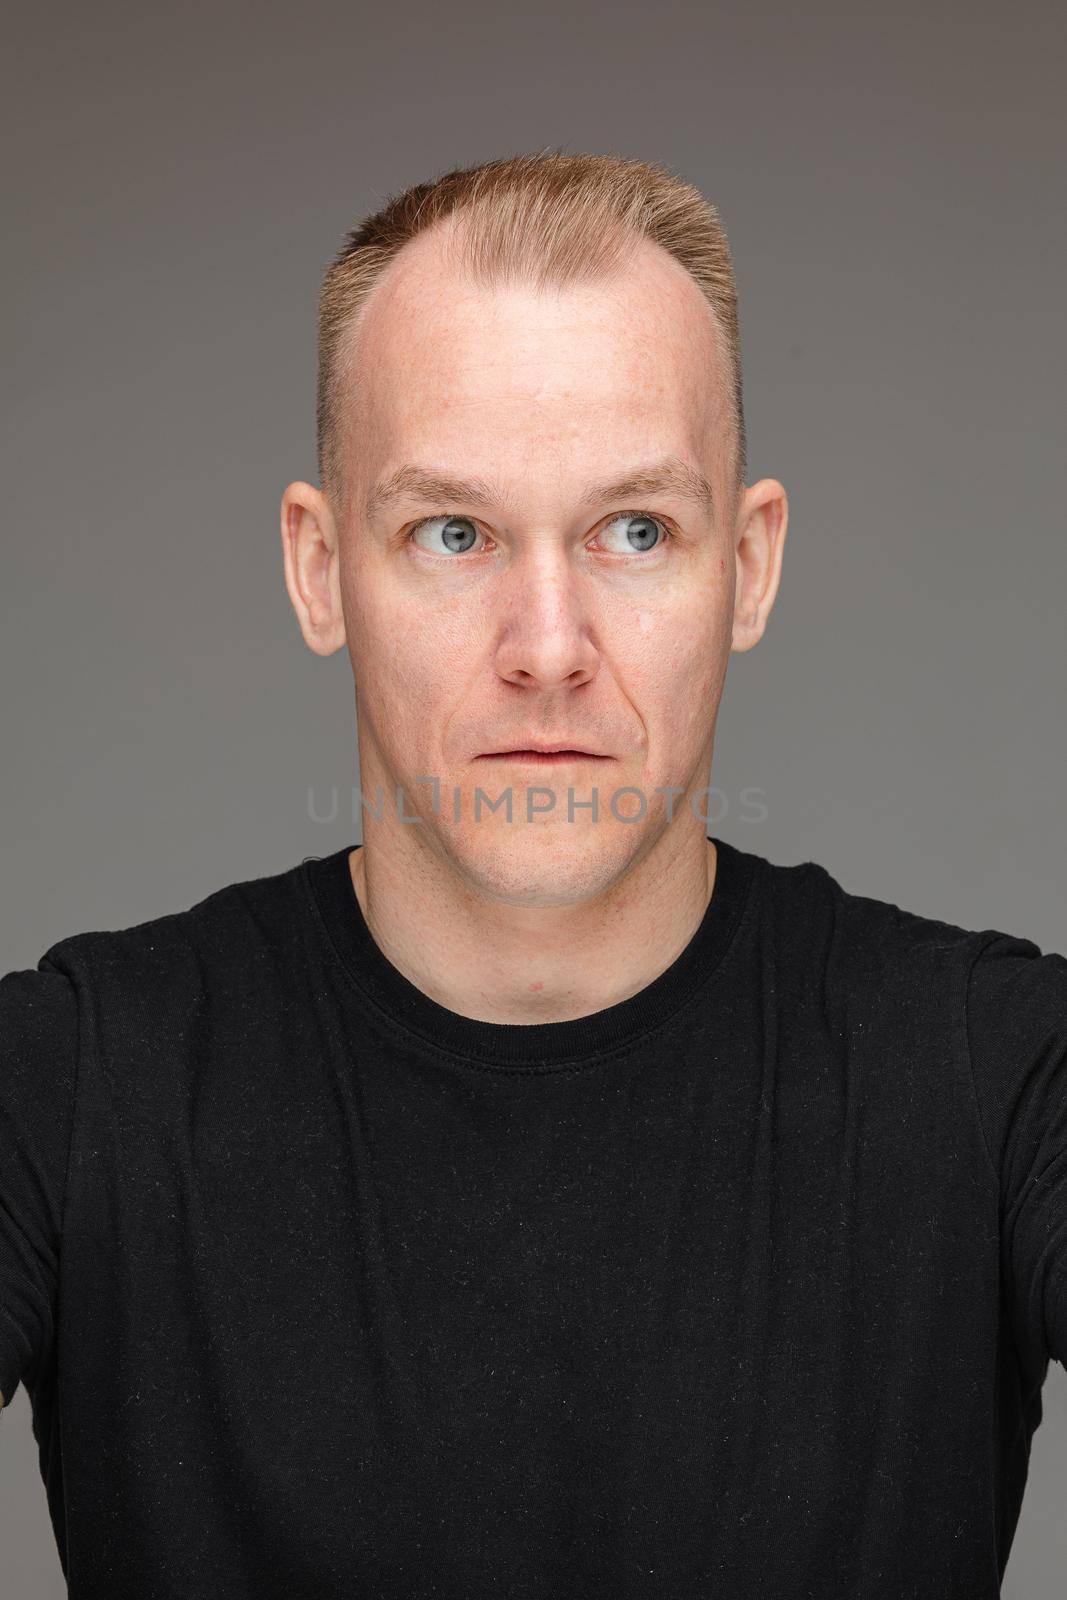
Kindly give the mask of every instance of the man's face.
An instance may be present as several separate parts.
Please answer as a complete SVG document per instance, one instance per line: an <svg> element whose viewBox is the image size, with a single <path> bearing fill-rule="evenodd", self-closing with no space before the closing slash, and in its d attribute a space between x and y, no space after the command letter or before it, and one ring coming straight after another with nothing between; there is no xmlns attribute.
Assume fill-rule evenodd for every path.
<svg viewBox="0 0 1067 1600"><path fill-rule="evenodd" d="M540 294L528 286L487 292L455 274L432 233L407 246L372 293L355 337L355 388L347 421L347 504L337 532L345 634L356 685L361 787L370 805L380 784L395 827L397 786L415 832L480 892L520 904L562 904L607 888L663 835L673 803L676 826L706 833L689 800L709 782L714 726L731 645L735 590L733 443L725 369L708 306L686 273L659 247L642 241L633 263L608 283ZM716 507L684 494L680 485L596 493L603 486L669 461L711 481ZM479 498L456 486L423 495L413 486L366 509L368 496L407 466L480 487ZM591 753L551 762L506 755L536 740ZM493 802L510 789L513 815L474 806L478 788Z"/></svg>

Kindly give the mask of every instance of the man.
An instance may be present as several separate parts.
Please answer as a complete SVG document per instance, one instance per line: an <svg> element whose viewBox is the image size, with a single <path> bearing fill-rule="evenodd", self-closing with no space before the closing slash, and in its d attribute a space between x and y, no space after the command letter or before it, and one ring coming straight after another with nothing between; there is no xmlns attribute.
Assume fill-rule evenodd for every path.
<svg viewBox="0 0 1067 1600"><path fill-rule="evenodd" d="M281 515L286 584L307 644L322 655L347 647L355 683L365 841L132 928L74 935L0 983L0 1389L26 1384L68 1589L74 1597L664 1597L984 1600L997 1595L1016 1524L1049 1358L1067 1359L1067 960L998 930L967 930L845 891L821 865L780 866L707 833L703 805L728 657L759 642L778 589L788 504L777 480L747 478L733 275L718 215L694 189L654 164L542 152L454 172L399 196L350 235L324 282L320 327L320 486L289 484Z"/></svg>

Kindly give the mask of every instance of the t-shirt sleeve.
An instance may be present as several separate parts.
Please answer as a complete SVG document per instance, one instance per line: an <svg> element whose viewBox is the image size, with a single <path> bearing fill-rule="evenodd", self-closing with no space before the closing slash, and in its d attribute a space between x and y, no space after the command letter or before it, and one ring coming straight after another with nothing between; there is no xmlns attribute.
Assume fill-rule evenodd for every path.
<svg viewBox="0 0 1067 1600"><path fill-rule="evenodd" d="M1018 1340L1037 1360L1055 1358L1067 1367L1067 957L1042 951L1030 940L997 933L982 946L969 969L967 1015L972 1071L990 1158L999 1177L1002 1268Z"/></svg>
<svg viewBox="0 0 1067 1600"><path fill-rule="evenodd" d="M53 966L45 955L36 969L14 970L0 977L0 1393L8 1405L19 1382L32 1374L53 1340L63 1207L74 1105L78 1031L77 993L70 977Z"/></svg>

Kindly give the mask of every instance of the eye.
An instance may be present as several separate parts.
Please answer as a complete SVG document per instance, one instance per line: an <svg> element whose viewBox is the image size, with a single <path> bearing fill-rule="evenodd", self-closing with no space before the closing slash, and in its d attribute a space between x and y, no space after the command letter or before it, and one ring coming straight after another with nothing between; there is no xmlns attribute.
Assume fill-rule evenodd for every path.
<svg viewBox="0 0 1067 1600"><path fill-rule="evenodd" d="M603 539L613 528L622 527L622 542L617 547L609 544L605 547L613 553L644 553L657 548L667 542L669 535L665 525L655 518L643 513L625 512L611 518L598 538ZM657 541L657 535L660 531L665 536Z"/></svg>
<svg viewBox="0 0 1067 1600"><path fill-rule="evenodd" d="M478 531L471 519L461 516L450 515L428 518L418 524L410 533L411 540L432 554L462 554L470 550L478 536ZM443 542L444 550L434 542L438 537Z"/></svg>

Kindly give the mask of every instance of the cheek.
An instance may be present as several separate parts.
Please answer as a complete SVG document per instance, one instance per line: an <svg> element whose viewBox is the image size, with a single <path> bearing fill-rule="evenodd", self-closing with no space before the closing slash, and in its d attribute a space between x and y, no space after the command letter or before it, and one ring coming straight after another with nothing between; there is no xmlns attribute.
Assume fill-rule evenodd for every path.
<svg viewBox="0 0 1067 1600"><path fill-rule="evenodd" d="M436 725L445 709L453 702L472 648L472 631L463 627L459 619L442 609L433 610L411 603L376 600L368 594L357 600L355 607L354 675L394 729Z"/></svg>
<svg viewBox="0 0 1067 1600"><path fill-rule="evenodd" d="M643 678L651 676L661 682L676 682L680 674L704 682L713 674L722 649L723 619L719 606L692 602L657 608L646 604L632 610L625 624L628 637L627 652Z"/></svg>
<svg viewBox="0 0 1067 1600"><path fill-rule="evenodd" d="M389 597L365 577L362 581L353 581L348 588L345 611L349 624L350 652L357 685L372 686L376 697L395 694L391 686L410 667L417 669L417 661L412 660L412 650L418 651L419 633L412 626L410 611L389 601Z"/></svg>
<svg viewBox="0 0 1067 1600"><path fill-rule="evenodd" d="M670 607L659 612L646 605L635 610L630 621L627 684L650 719L654 719L673 744L703 738L720 683L724 651L722 620L717 610L708 606Z"/></svg>

